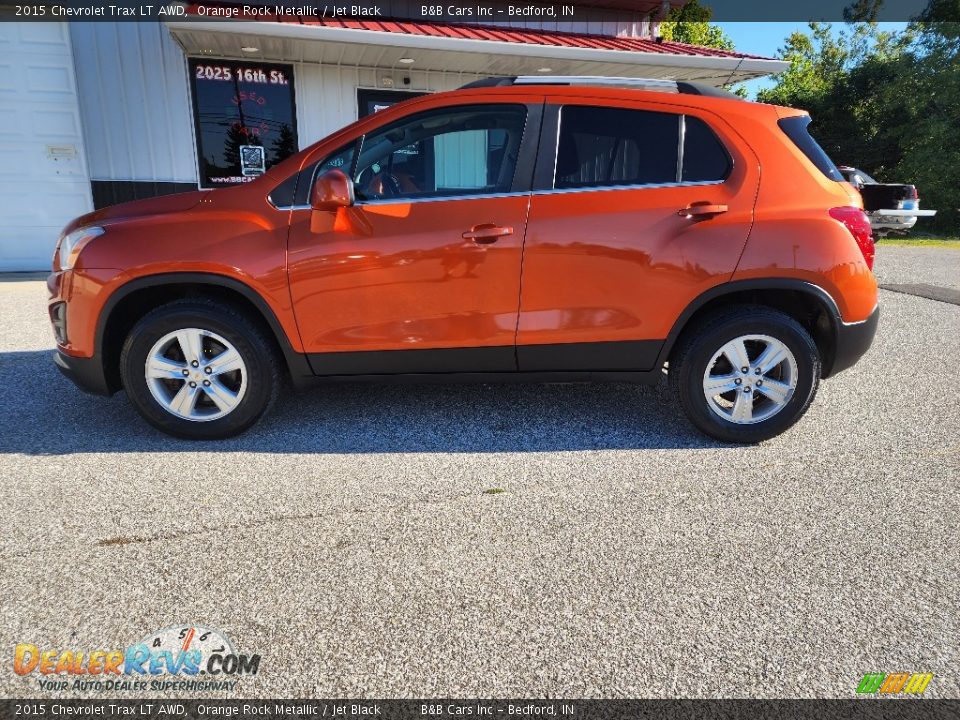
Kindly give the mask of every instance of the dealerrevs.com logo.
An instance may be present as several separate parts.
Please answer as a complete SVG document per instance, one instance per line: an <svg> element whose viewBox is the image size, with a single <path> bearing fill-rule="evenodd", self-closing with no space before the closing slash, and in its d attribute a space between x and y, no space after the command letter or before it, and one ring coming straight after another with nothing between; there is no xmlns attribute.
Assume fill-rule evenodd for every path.
<svg viewBox="0 0 960 720"><path fill-rule="evenodd" d="M118 691L132 690L173 691L234 690L239 676L254 676L259 672L260 654L237 654L230 639L220 631L195 625L167 627L124 649L94 649L88 650L53 648L43 648L31 643L20 643L14 648L13 669L18 676L36 677L41 690Z"/></svg>

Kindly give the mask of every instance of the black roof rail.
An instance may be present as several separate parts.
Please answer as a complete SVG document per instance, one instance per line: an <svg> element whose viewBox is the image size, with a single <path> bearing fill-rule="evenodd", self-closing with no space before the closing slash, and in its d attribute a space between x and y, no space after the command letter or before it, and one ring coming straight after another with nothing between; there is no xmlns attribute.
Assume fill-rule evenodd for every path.
<svg viewBox="0 0 960 720"><path fill-rule="evenodd" d="M687 94L728 99L742 100L745 99L728 90L699 82L687 81L677 81L678 92L682 94Z"/></svg>
<svg viewBox="0 0 960 720"><path fill-rule="evenodd" d="M462 86L458 89L465 89L508 86L512 86L515 82L517 78L516 76L501 76L499 77L489 77L476 80Z"/></svg>

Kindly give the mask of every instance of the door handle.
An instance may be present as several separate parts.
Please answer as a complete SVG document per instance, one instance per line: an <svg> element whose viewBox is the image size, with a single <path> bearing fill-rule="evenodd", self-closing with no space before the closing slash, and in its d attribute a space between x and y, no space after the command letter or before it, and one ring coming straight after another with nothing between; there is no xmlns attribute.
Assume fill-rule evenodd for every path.
<svg viewBox="0 0 960 720"><path fill-rule="evenodd" d="M486 223L473 226L469 231L462 232L463 239L473 240L477 244L490 244L495 242L501 237L508 236L513 233L513 227L499 226L493 223Z"/></svg>
<svg viewBox="0 0 960 720"><path fill-rule="evenodd" d="M684 217L690 218L707 219L714 216L728 211L728 206L724 204L713 204L706 202L693 203L686 207L679 210L677 214Z"/></svg>

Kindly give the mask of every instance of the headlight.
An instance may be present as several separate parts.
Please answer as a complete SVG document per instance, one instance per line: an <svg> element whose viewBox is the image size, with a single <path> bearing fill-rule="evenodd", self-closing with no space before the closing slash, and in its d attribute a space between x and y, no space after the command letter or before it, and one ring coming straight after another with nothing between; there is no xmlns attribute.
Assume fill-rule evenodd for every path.
<svg viewBox="0 0 960 720"><path fill-rule="evenodd" d="M60 243L59 250L59 265L62 270L67 270L72 269L81 251L86 244L93 239L105 233L105 230L101 227L95 225L75 230L63 237Z"/></svg>

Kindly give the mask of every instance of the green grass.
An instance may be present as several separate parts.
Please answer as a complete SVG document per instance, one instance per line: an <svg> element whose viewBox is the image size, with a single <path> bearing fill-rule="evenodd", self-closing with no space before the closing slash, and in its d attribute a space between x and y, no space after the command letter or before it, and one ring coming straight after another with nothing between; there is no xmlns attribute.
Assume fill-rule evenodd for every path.
<svg viewBox="0 0 960 720"><path fill-rule="evenodd" d="M912 234L905 237L890 237L877 239L877 244L883 246L920 247L935 247L960 249L960 237L940 236L925 234L920 234L914 235Z"/></svg>

